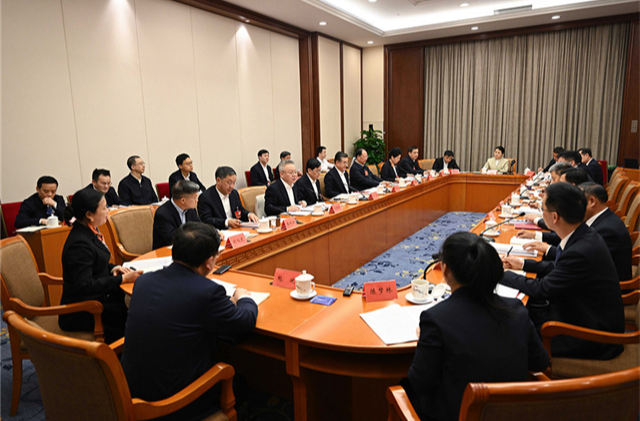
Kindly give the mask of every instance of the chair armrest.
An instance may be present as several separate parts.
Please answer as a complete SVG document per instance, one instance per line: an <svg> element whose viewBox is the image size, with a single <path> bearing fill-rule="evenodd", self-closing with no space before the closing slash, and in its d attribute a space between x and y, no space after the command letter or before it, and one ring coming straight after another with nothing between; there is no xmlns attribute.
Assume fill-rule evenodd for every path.
<svg viewBox="0 0 640 421"><path fill-rule="evenodd" d="M233 367L224 363L218 363L196 380L184 389L170 397L159 401L149 402L136 398L132 399L133 406L136 419L141 420L145 420L160 417L174 412L193 402L218 382L222 381L221 407L225 415L228 411L235 413L233 407L235 404L235 399L232 388L232 381L235 371Z"/></svg>
<svg viewBox="0 0 640 421"><path fill-rule="evenodd" d="M414 409L403 387L401 386L392 386L387 388L386 395L389 406L388 421L421 421Z"/></svg>
<svg viewBox="0 0 640 421"><path fill-rule="evenodd" d="M125 338L124 337L108 345L117 355L119 355L123 352Z"/></svg>
<svg viewBox="0 0 640 421"><path fill-rule="evenodd" d="M624 305L630 305L637 304L640 300L640 292L638 289L627 294L623 294L622 297L622 301Z"/></svg>
<svg viewBox="0 0 640 421"><path fill-rule="evenodd" d="M625 212L622 210L616 210L615 213L619 218L623 218L625 216Z"/></svg>
<svg viewBox="0 0 640 421"><path fill-rule="evenodd" d="M600 331L560 322L551 321L543 324L541 331L541 335L543 340L543 345L551 357L551 338L561 335L565 335L591 341L612 344L631 344L640 343L640 331L628 333L615 333Z"/></svg>
<svg viewBox="0 0 640 421"><path fill-rule="evenodd" d="M551 381L551 380L545 373L541 372L530 372L528 373L530 381Z"/></svg>
<svg viewBox="0 0 640 421"><path fill-rule="evenodd" d="M640 289L640 275L639 275L634 278L627 281L622 281L618 284L620 284L620 289L622 290L635 289Z"/></svg>
<svg viewBox="0 0 640 421"><path fill-rule="evenodd" d="M140 254L136 254L127 252L124 247L121 243L116 243L117 248L118 252L122 258L126 261L130 261L140 256Z"/></svg>
<svg viewBox="0 0 640 421"><path fill-rule="evenodd" d="M59 277L55 277L50 275L46 273L40 272L38 275L43 286L51 285L58 286L62 286L64 283L63 278Z"/></svg>

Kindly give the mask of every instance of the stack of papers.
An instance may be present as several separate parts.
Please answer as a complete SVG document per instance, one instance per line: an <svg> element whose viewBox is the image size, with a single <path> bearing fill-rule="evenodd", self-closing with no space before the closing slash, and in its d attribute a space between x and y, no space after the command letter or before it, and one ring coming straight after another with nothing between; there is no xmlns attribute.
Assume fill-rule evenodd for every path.
<svg viewBox="0 0 640 421"><path fill-rule="evenodd" d="M241 225L241 227L246 228L257 229L259 225L259 223L257 222L242 222Z"/></svg>
<svg viewBox="0 0 640 421"><path fill-rule="evenodd" d="M435 302L424 305L404 307L396 304L377 310L360 314L361 317L380 339L387 345L417 341L418 337L416 333L416 329L419 325L420 315L423 311L438 304Z"/></svg>
<svg viewBox="0 0 640 421"><path fill-rule="evenodd" d="M531 208L527 206L522 206L515 211L516 213L525 212L525 214L531 214L535 215L542 216L542 213L539 209Z"/></svg>
<svg viewBox="0 0 640 421"><path fill-rule="evenodd" d="M515 299L520 294L519 290L513 288L502 284L498 283L494 289L494 293L502 297Z"/></svg>
<svg viewBox="0 0 640 421"><path fill-rule="evenodd" d="M212 281L224 287L226 292L226 295L230 297L234 294L236 289L236 285L217 279L211 277L211 281ZM249 297L258 305L265 301L270 295L270 293L258 292L249 292L250 296Z"/></svg>
<svg viewBox="0 0 640 421"><path fill-rule="evenodd" d="M172 256L160 258L142 260L138 260L124 263L123 266L129 268L137 270L143 270L143 273L147 273L152 272L163 269L168 266L172 263Z"/></svg>
<svg viewBox="0 0 640 421"><path fill-rule="evenodd" d="M47 228L47 226L41 225L39 226L32 226L26 227L19 229L16 230L17 233L32 233Z"/></svg>
<svg viewBox="0 0 640 421"><path fill-rule="evenodd" d="M532 242L536 241L535 239L519 238L514 236L514 237L511 238L510 243L510 244L514 245L518 245L521 246L530 242Z"/></svg>
<svg viewBox="0 0 640 421"><path fill-rule="evenodd" d="M510 255L525 257L537 257L537 251L533 250L525 250L520 246L516 245L504 244L492 242L491 245L495 248L498 253L502 254L506 254L509 252Z"/></svg>

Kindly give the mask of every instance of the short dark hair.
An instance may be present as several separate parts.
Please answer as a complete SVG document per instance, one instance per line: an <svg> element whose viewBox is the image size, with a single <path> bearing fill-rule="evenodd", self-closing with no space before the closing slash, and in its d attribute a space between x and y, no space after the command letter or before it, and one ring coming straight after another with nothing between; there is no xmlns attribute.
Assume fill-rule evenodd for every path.
<svg viewBox="0 0 640 421"><path fill-rule="evenodd" d="M105 169L101 169L95 168L92 174L92 180L97 182L98 181L100 176L106 176L111 177L110 172L109 170Z"/></svg>
<svg viewBox="0 0 640 421"><path fill-rule="evenodd" d="M175 160L176 164L178 167L183 164L183 163L187 158L191 158L190 157L189 155L185 153L182 153L178 155Z"/></svg>
<svg viewBox="0 0 640 421"><path fill-rule="evenodd" d="M501 151L502 155L506 154L505 153L505 148L502 146L497 146L494 148L494 152L496 149Z"/></svg>
<svg viewBox="0 0 640 421"><path fill-rule="evenodd" d="M609 199L607 191L604 187L594 182L586 182L578 185L579 188L582 189L586 197L593 197L601 203L606 204Z"/></svg>
<svg viewBox="0 0 640 421"><path fill-rule="evenodd" d="M318 146L316 150L316 154L318 155L324 150L326 150L326 147L324 146Z"/></svg>
<svg viewBox="0 0 640 421"><path fill-rule="evenodd" d="M566 160L567 161L571 161L577 164L581 163L581 158L580 154L576 151L565 151L559 155L558 158L562 158Z"/></svg>
<svg viewBox="0 0 640 421"><path fill-rule="evenodd" d="M58 186L58 182L54 177L50 176L41 176L37 181L37 188L39 189L41 188L43 184L56 184L56 186Z"/></svg>
<svg viewBox="0 0 640 421"><path fill-rule="evenodd" d="M292 154L288 151L282 151L280 154L280 158L281 160L285 159L286 156L290 156Z"/></svg>
<svg viewBox="0 0 640 421"><path fill-rule="evenodd" d="M217 255L220 244L220 237L218 232L213 226L200 222L187 222L175 230L172 241L172 256L173 260L184 264L192 268L196 268L203 264L209 258Z"/></svg>
<svg viewBox="0 0 640 421"><path fill-rule="evenodd" d="M397 147L393 147L389 152L389 157L397 157L398 155L402 155L402 151L401 148Z"/></svg>
<svg viewBox="0 0 640 421"><path fill-rule="evenodd" d="M553 149L553 153L559 154L565 151L563 147L559 146L557 146Z"/></svg>
<svg viewBox="0 0 640 421"><path fill-rule="evenodd" d="M419 148L416 146L410 146L408 149L408 153L412 153L415 150Z"/></svg>
<svg viewBox="0 0 640 421"><path fill-rule="evenodd" d="M95 213L100 202L105 194L93 189L82 189L76 192L73 196L73 203L66 206L64 217L67 224L71 226L71 221L74 217L78 221L82 221L86 220L86 213L89 212Z"/></svg>
<svg viewBox="0 0 640 421"><path fill-rule="evenodd" d="M586 172L580 168L573 168L573 167L563 172L560 175L565 177L565 181L574 185L578 185L588 181L588 177Z"/></svg>
<svg viewBox="0 0 640 421"><path fill-rule="evenodd" d="M443 155L445 156L449 156L453 157L454 156L454 152L450 150L445 150Z"/></svg>
<svg viewBox="0 0 640 421"><path fill-rule="evenodd" d="M592 157L592 152L590 148L581 148L577 151L582 154L586 154L591 157Z"/></svg>
<svg viewBox="0 0 640 421"><path fill-rule="evenodd" d="M318 159L314 158L310 158L306 163L306 170L313 170L319 167L321 167L321 163Z"/></svg>
<svg viewBox="0 0 640 421"><path fill-rule="evenodd" d="M555 183L548 186L545 191L545 195L544 204L548 212L555 212L564 220L570 224L576 224L582 222L584 218L586 210L586 197L583 191L574 185L567 183Z"/></svg>
<svg viewBox="0 0 640 421"><path fill-rule="evenodd" d="M363 148L357 148L354 152L354 157L359 157L364 151L365 153L365 149Z"/></svg>
<svg viewBox="0 0 640 421"><path fill-rule="evenodd" d="M198 184L194 182L187 180L180 180L174 184L171 190L171 194L173 199L178 200L184 197L198 192L200 188Z"/></svg>
<svg viewBox="0 0 640 421"><path fill-rule="evenodd" d="M127 165L129 170L131 170L131 167L136 164L136 159L140 158L140 156L136 155L131 155L127 160Z"/></svg>
<svg viewBox="0 0 640 421"><path fill-rule="evenodd" d="M224 180L227 176L237 175L234 169L228 166L221 166L216 169L215 174L215 178L218 179Z"/></svg>
<svg viewBox="0 0 640 421"><path fill-rule="evenodd" d="M344 158L348 158L348 155L345 153L341 151L337 151L334 158L334 163L336 163L340 161L340 160Z"/></svg>
<svg viewBox="0 0 640 421"><path fill-rule="evenodd" d="M264 154L269 154L269 151L265 149L260 149L258 152L257 156L259 157L263 155Z"/></svg>

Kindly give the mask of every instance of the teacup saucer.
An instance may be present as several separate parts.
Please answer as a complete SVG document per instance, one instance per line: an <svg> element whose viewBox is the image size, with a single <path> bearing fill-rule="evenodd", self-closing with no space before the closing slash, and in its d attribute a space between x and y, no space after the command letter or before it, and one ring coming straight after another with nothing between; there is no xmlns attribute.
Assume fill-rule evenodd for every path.
<svg viewBox="0 0 640 421"><path fill-rule="evenodd" d="M516 215L508 214L499 214L498 216L502 218L510 218Z"/></svg>
<svg viewBox="0 0 640 421"><path fill-rule="evenodd" d="M495 232L497 233L492 233L489 231L488 231L484 233L483 236L496 237L500 235L501 231Z"/></svg>
<svg viewBox="0 0 640 421"><path fill-rule="evenodd" d="M273 229L269 228L265 230L259 229L257 229L257 232L261 234L264 234L272 232L272 230Z"/></svg>
<svg viewBox="0 0 640 421"><path fill-rule="evenodd" d="M358 204L358 201L350 201L346 202L348 205L354 205Z"/></svg>
<svg viewBox="0 0 640 421"><path fill-rule="evenodd" d="M431 297L427 297L423 300L418 300L413 296L412 292L410 292L406 294L405 297L410 303L417 304L427 304L431 302L432 300L432 298Z"/></svg>
<svg viewBox="0 0 640 421"><path fill-rule="evenodd" d="M314 290L311 294L305 295L304 296L297 293L298 292L294 289L290 294L291 297L297 300L307 300L312 298L317 295L317 291Z"/></svg>
<svg viewBox="0 0 640 421"><path fill-rule="evenodd" d="M313 216L323 216L324 214L324 212L316 213L314 212L310 214Z"/></svg>

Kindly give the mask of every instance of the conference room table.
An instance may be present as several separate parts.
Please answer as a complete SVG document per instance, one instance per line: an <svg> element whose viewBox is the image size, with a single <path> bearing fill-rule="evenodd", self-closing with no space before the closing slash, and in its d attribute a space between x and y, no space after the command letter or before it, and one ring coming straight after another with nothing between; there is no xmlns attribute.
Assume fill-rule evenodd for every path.
<svg viewBox="0 0 640 421"><path fill-rule="evenodd" d="M390 301L367 302L358 291L347 297L342 296L343 290L329 286L448 211L465 211L488 212L526 180L524 176L466 174L442 177L383 196L379 199L348 206L340 212L319 217L306 216L295 218L304 223L287 230L252 237L251 242L237 249L225 250L218 260L219 264L233 263L234 268L215 278L252 291L270 293L269 298L260 304L256 328L250 337L238 344L222 345L218 351L220 360L232 364L238 373L246 378L252 387L294 400L295 421L318 420L385 420L387 415L385 389L407 375L417 342L386 345L361 318L360 314L395 304L403 306L411 305L404 296L410 291L409 286L398 289L398 298ZM275 268L305 271L315 276L316 289L320 295L337 298L332 305L326 306L295 300L290 295L291 290L272 285ZM170 249L162 248L143 255L138 259L145 259L170 256ZM511 226L503 226L497 241L506 243L515 232ZM442 281L441 276L435 271L428 279L436 284ZM130 295L134 284L125 284L121 287ZM471 231L480 233L485 226L481 222Z"/></svg>

